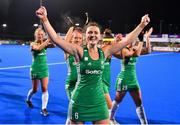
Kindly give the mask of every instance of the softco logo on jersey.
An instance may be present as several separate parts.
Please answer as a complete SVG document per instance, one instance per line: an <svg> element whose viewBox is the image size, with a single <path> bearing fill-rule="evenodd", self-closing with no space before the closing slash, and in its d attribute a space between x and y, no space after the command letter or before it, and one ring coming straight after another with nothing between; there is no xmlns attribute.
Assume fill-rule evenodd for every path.
<svg viewBox="0 0 180 125"><path fill-rule="evenodd" d="M102 71L100 70L92 70L86 69L85 72L87 74L102 74Z"/></svg>

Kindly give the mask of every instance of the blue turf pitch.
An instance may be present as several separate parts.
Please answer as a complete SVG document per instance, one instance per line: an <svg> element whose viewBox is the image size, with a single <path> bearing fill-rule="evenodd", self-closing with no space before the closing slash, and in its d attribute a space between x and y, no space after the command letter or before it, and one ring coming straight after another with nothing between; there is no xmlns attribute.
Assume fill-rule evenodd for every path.
<svg viewBox="0 0 180 125"><path fill-rule="evenodd" d="M48 49L47 53L48 57L48 61L50 74L49 89L49 97L48 110L50 113L50 117L43 117L40 115L41 103L41 87L37 94L33 96L33 103L36 107L33 109L28 109L25 104L26 95L31 86L31 81L29 77L29 67L31 64L32 59L30 49L29 51L29 46L7 45L0 45L0 112L0 124L64 124L66 119L67 114L68 102L64 87L67 72L67 68L64 59L63 51L57 48ZM154 52L148 55L142 56L138 59L137 68L137 74L138 78L141 88L143 100L144 105L147 116L149 123L156 124L180 124L180 116L179 118L180 110L180 96L179 92L180 88L180 67L179 69L180 61L180 53L166 52ZM136 115L135 106L128 93L120 105L116 115L116 120L123 124L139 124L139 121ZM114 86L116 77L120 70L120 60L113 58L111 68L111 88L110 93L113 100L115 93Z"/></svg>

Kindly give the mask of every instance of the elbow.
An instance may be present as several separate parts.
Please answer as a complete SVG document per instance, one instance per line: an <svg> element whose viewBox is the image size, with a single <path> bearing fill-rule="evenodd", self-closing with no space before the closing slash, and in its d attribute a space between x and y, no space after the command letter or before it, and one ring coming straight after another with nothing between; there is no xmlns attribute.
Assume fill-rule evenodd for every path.
<svg viewBox="0 0 180 125"><path fill-rule="evenodd" d="M135 38L137 38L129 34L125 37L125 42L127 45L132 43L135 42Z"/></svg>
<svg viewBox="0 0 180 125"><path fill-rule="evenodd" d="M124 41L125 45L126 45L130 44L132 40L131 40L128 36L124 38Z"/></svg>
<svg viewBox="0 0 180 125"><path fill-rule="evenodd" d="M133 43L131 41L126 38L124 39L120 42L121 46L121 48L123 48L130 44L131 43Z"/></svg>

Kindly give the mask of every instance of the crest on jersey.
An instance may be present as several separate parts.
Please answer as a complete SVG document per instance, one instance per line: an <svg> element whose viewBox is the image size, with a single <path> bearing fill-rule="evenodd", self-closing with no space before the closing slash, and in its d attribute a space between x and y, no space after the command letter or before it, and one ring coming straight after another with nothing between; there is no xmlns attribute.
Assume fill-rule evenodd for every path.
<svg viewBox="0 0 180 125"><path fill-rule="evenodd" d="M85 57L84 60L87 61L88 61L88 57Z"/></svg>
<svg viewBox="0 0 180 125"><path fill-rule="evenodd" d="M92 65L90 61L87 65L90 66Z"/></svg>

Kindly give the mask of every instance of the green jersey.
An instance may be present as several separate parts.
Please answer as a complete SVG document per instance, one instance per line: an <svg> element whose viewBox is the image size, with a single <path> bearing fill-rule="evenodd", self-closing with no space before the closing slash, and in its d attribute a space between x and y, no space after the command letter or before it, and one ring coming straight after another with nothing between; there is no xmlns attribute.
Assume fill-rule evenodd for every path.
<svg viewBox="0 0 180 125"><path fill-rule="evenodd" d="M107 58L104 64L104 68L102 76L103 88L105 93L109 92L110 86L110 68L111 58Z"/></svg>
<svg viewBox="0 0 180 125"><path fill-rule="evenodd" d="M98 60L94 60L89 56L88 49L86 48L84 48L84 53L82 58L77 66L78 76L78 80L74 92L73 90L72 99L70 103L70 108L73 108L69 110L70 116L71 114L70 118L77 121L94 121L108 118L108 110L104 95L102 84L102 73L104 66L104 54L101 49L98 48L99 55L99 59Z"/></svg>
<svg viewBox="0 0 180 125"><path fill-rule="evenodd" d="M118 75L117 84L116 84L120 91L121 90L125 90L137 88L139 89L139 86L136 75L136 65L137 57L127 57L124 59L122 59L121 66L122 66L120 74ZM118 84L120 85L117 85Z"/></svg>
<svg viewBox="0 0 180 125"><path fill-rule="evenodd" d="M70 100L71 97L71 94L75 87L77 80L77 72L76 63L74 57L75 56L70 55L69 56L66 61L66 62L68 69L68 75L67 75L65 88L68 96Z"/></svg>
<svg viewBox="0 0 180 125"><path fill-rule="evenodd" d="M48 73L47 59L46 54L46 50L45 48L40 51L38 51L32 50L32 54L33 58L32 56L33 59L32 64L30 70L32 80L33 79L39 79L43 78L48 77L49 74Z"/></svg>

